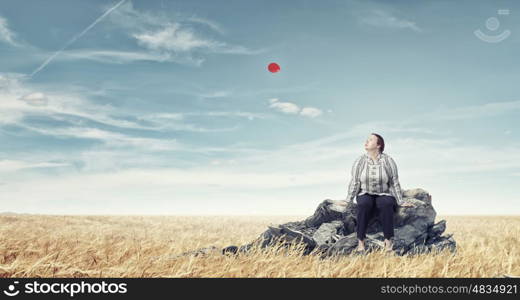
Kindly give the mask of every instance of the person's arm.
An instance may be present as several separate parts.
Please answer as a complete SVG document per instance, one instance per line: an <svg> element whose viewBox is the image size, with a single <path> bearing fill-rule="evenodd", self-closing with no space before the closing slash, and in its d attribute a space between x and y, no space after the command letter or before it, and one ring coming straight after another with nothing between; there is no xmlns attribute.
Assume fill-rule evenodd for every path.
<svg viewBox="0 0 520 300"><path fill-rule="evenodd" d="M356 196L358 192L360 187L360 183L358 179L358 174L362 157L363 156L359 156L355 161L352 167L351 172L351 179L348 187L348 191L346 199L347 202L353 202L354 197Z"/></svg>
<svg viewBox="0 0 520 300"><path fill-rule="evenodd" d="M396 164L392 157L388 156L388 161L390 168L391 173L390 178L390 187L394 192L396 196L397 203L398 205L402 205L404 203L402 193L403 195L402 190L399 182L398 175L397 165Z"/></svg>

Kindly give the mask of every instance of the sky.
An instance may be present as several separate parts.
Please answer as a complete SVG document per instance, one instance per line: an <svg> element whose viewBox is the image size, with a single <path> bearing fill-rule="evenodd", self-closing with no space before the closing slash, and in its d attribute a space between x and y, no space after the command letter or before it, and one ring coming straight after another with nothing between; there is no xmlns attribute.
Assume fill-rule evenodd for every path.
<svg viewBox="0 0 520 300"><path fill-rule="evenodd" d="M256 215L310 215L324 199L345 200L354 160L365 152L364 142L373 131L385 138L385 152L396 161L402 189L422 188L431 194L437 215L519 215L520 209L518 188L520 179L520 136L519 132L520 92L520 3L516 1L306 1L195 1L79 0L26 1L5 0L0 3L0 211L43 214ZM267 66L274 61L282 67L278 73L269 72Z"/></svg>

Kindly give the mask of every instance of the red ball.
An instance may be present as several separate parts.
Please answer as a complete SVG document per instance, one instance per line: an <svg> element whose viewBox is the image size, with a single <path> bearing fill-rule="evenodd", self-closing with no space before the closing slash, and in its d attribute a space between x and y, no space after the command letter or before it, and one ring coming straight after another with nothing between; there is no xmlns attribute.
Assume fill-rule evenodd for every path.
<svg viewBox="0 0 520 300"><path fill-rule="evenodd" d="M280 66L276 63L270 63L268 66L268 70L273 73L280 71Z"/></svg>

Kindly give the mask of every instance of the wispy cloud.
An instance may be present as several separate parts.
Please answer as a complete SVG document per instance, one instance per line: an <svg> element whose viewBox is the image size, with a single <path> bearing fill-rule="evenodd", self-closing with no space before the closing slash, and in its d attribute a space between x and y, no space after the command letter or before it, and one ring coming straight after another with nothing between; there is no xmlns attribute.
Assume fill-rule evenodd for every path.
<svg viewBox="0 0 520 300"><path fill-rule="evenodd" d="M137 41L141 45L152 50L163 50L175 52L187 52L199 48L215 48L221 45L219 42L200 38L195 36L194 32L189 29L181 29L181 27L177 22L172 24L166 24L164 28L157 31L139 34L134 34L132 35Z"/></svg>
<svg viewBox="0 0 520 300"><path fill-rule="evenodd" d="M187 17L186 21L203 24L207 26L213 30L221 34L225 34L226 33L222 26L216 22L208 19L196 16L192 16L188 18Z"/></svg>
<svg viewBox="0 0 520 300"><path fill-rule="evenodd" d="M467 106L450 108L444 108L440 110L429 113L430 118L433 118L439 120L457 120L497 116L508 113L518 113L520 110L520 101L516 100L517 101L512 101L492 102Z"/></svg>
<svg viewBox="0 0 520 300"><path fill-rule="evenodd" d="M8 21L4 17L0 16L0 42L3 42L13 46L14 46L18 47L22 45L17 41L16 36L16 34L9 28Z"/></svg>
<svg viewBox="0 0 520 300"><path fill-rule="evenodd" d="M230 45L224 42L200 36L192 29L179 23L165 23L163 27L157 30L149 31L142 33L136 33L132 34L138 44L153 51L158 51L162 53L187 53L199 50L213 53L234 54L242 54L249 55L263 53L265 49L256 50L252 50L239 45Z"/></svg>
<svg viewBox="0 0 520 300"><path fill-rule="evenodd" d="M36 93L31 93L23 96L19 99L29 104L35 106L40 106L47 105L48 101L47 96L40 92L34 92Z"/></svg>
<svg viewBox="0 0 520 300"><path fill-rule="evenodd" d="M224 90L218 90L220 91L216 91L208 93L203 93L199 95L202 98L223 98L232 95L232 91Z"/></svg>
<svg viewBox="0 0 520 300"><path fill-rule="evenodd" d="M224 32L223 28L215 22L211 20L193 16L183 18L179 17L175 19L162 13L155 13L135 10L130 0L118 10L110 16L110 20L115 24L126 30L128 35L135 40L138 45L147 50L150 56L134 55L126 55L125 59L157 58L157 61L165 61L191 64L199 67L206 59L202 56L206 53L249 55L254 55L266 52L268 48L257 49L253 49L240 45L230 44L224 41L208 36L204 35L193 27L193 23L197 23L206 25L221 34ZM120 52L104 52L105 57L112 55L122 56ZM91 58L95 53L89 52Z"/></svg>
<svg viewBox="0 0 520 300"><path fill-rule="evenodd" d="M65 49L85 34L108 15L118 7L126 0L122 0L106 11L92 23L81 32L80 33L76 35L71 39L62 47L46 60L37 68L30 74L30 77L32 77L40 71L44 69L46 65L47 65L58 55Z"/></svg>
<svg viewBox="0 0 520 300"><path fill-rule="evenodd" d="M422 29L417 26L415 22L402 18L395 16L391 12L376 9L369 12L365 14L358 16L359 21L363 24L381 28L400 29L409 29L416 32L422 32Z"/></svg>
<svg viewBox="0 0 520 300"><path fill-rule="evenodd" d="M468 119L489 118L511 114L517 114L520 110L520 101L517 100L513 101L490 102L471 105L467 105L455 107L445 107L429 111L415 113L397 121L392 121L392 126L407 127L413 130L417 126L424 126L425 122L438 123L449 121L454 121L454 122ZM507 130L504 133L505 135L512 132ZM381 125L390 126L384 122Z"/></svg>
<svg viewBox="0 0 520 300"><path fill-rule="evenodd" d="M85 59L105 63L123 64L135 61L144 61L167 62L183 62L183 60L179 60L167 53L153 53L144 51L140 52L130 51L104 50L86 49L82 49L78 50L63 51L60 60L70 60ZM196 59L191 62L196 65L199 65L204 61L200 59Z"/></svg>
<svg viewBox="0 0 520 300"><path fill-rule="evenodd" d="M175 139L160 139L152 138L134 137L116 132L108 131L97 128L81 127L51 128L41 128L24 124L23 127L42 134L60 137L73 138L90 139L103 141L106 146L111 147L127 147L142 148L155 151L166 150L172 150L181 149Z"/></svg>
<svg viewBox="0 0 520 300"><path fill-rule="evenodd" d="M243 111L207 111L205 112L193 112L171 113L160 113L148 114L142 115L137 117L137 119L159 124L163 123L167 120L175 120L179 121L184 120L190 117L197 116L224 117L233 117L246 118L250 120L261 119L274 118L274 116L269 114L259 113L255 113Z"/></svg>
<svg viewBox="0 0 520 300"><path fill-rule="evenodd" d="M176 131L209 132L230 131L238 129L238 126L219 128L208 128L170 118L168 121L163 118L160 122L152 117L148 118L128 112L124 112L109 105L100 105L94 103L84 96L73 93L51 91L45 92L39 91L26 84L24 75L14 74L0 74L0 117L0 124L14 124L30 130L37 129L24 123L24 118L28 116L42 116L52 120L65 121L76 126L87 126L89 122L93 124L101 124L113 127L117 130L124 129L136 129L156 131ZM49 129L41 132L49 135L62 135L59 129ZM266 117L261 115L243 113L244 117ZM195 115L204 113L193 112L186 115ZM211 116L211 112L207 112L206 116ZM227 113L228 117L234 113ZM148 121L147 124L140 121Z"/></svg>
<svg viewBox="0 0 520 300"><path fill-rule="evenodd" d="M51 162L47 161L43 162L36 162L16 160L0 160L0 173L10 172L17 171L24 169L39 168L53 168L58 167L69 166L69 163Z"/></svg>

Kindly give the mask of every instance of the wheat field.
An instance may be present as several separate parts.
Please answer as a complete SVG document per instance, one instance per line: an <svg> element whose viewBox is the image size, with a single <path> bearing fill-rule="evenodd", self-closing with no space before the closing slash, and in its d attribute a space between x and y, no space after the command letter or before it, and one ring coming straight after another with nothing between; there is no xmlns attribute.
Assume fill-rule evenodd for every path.
<svg viewBox="0 0 520 300"><path fill-rule="evenodd" d="M230 245L243 245L258 237L269 225L301 220L306 216L87 216L43 215L0 215L0 277L233 277L501 277L505 274L520 275L520 216L437 216L436 220L447 219L446 233L453 233L458 245L457 253L444 252L417 256L392 256L379 252L322 259L317 256L301 256L302 249L298 244L283 252L272 248L266 250L256 249L247 255L229 256L215 253L199 256L177 256L181 253L203 247L214 246L221 248Z"/></svg>

